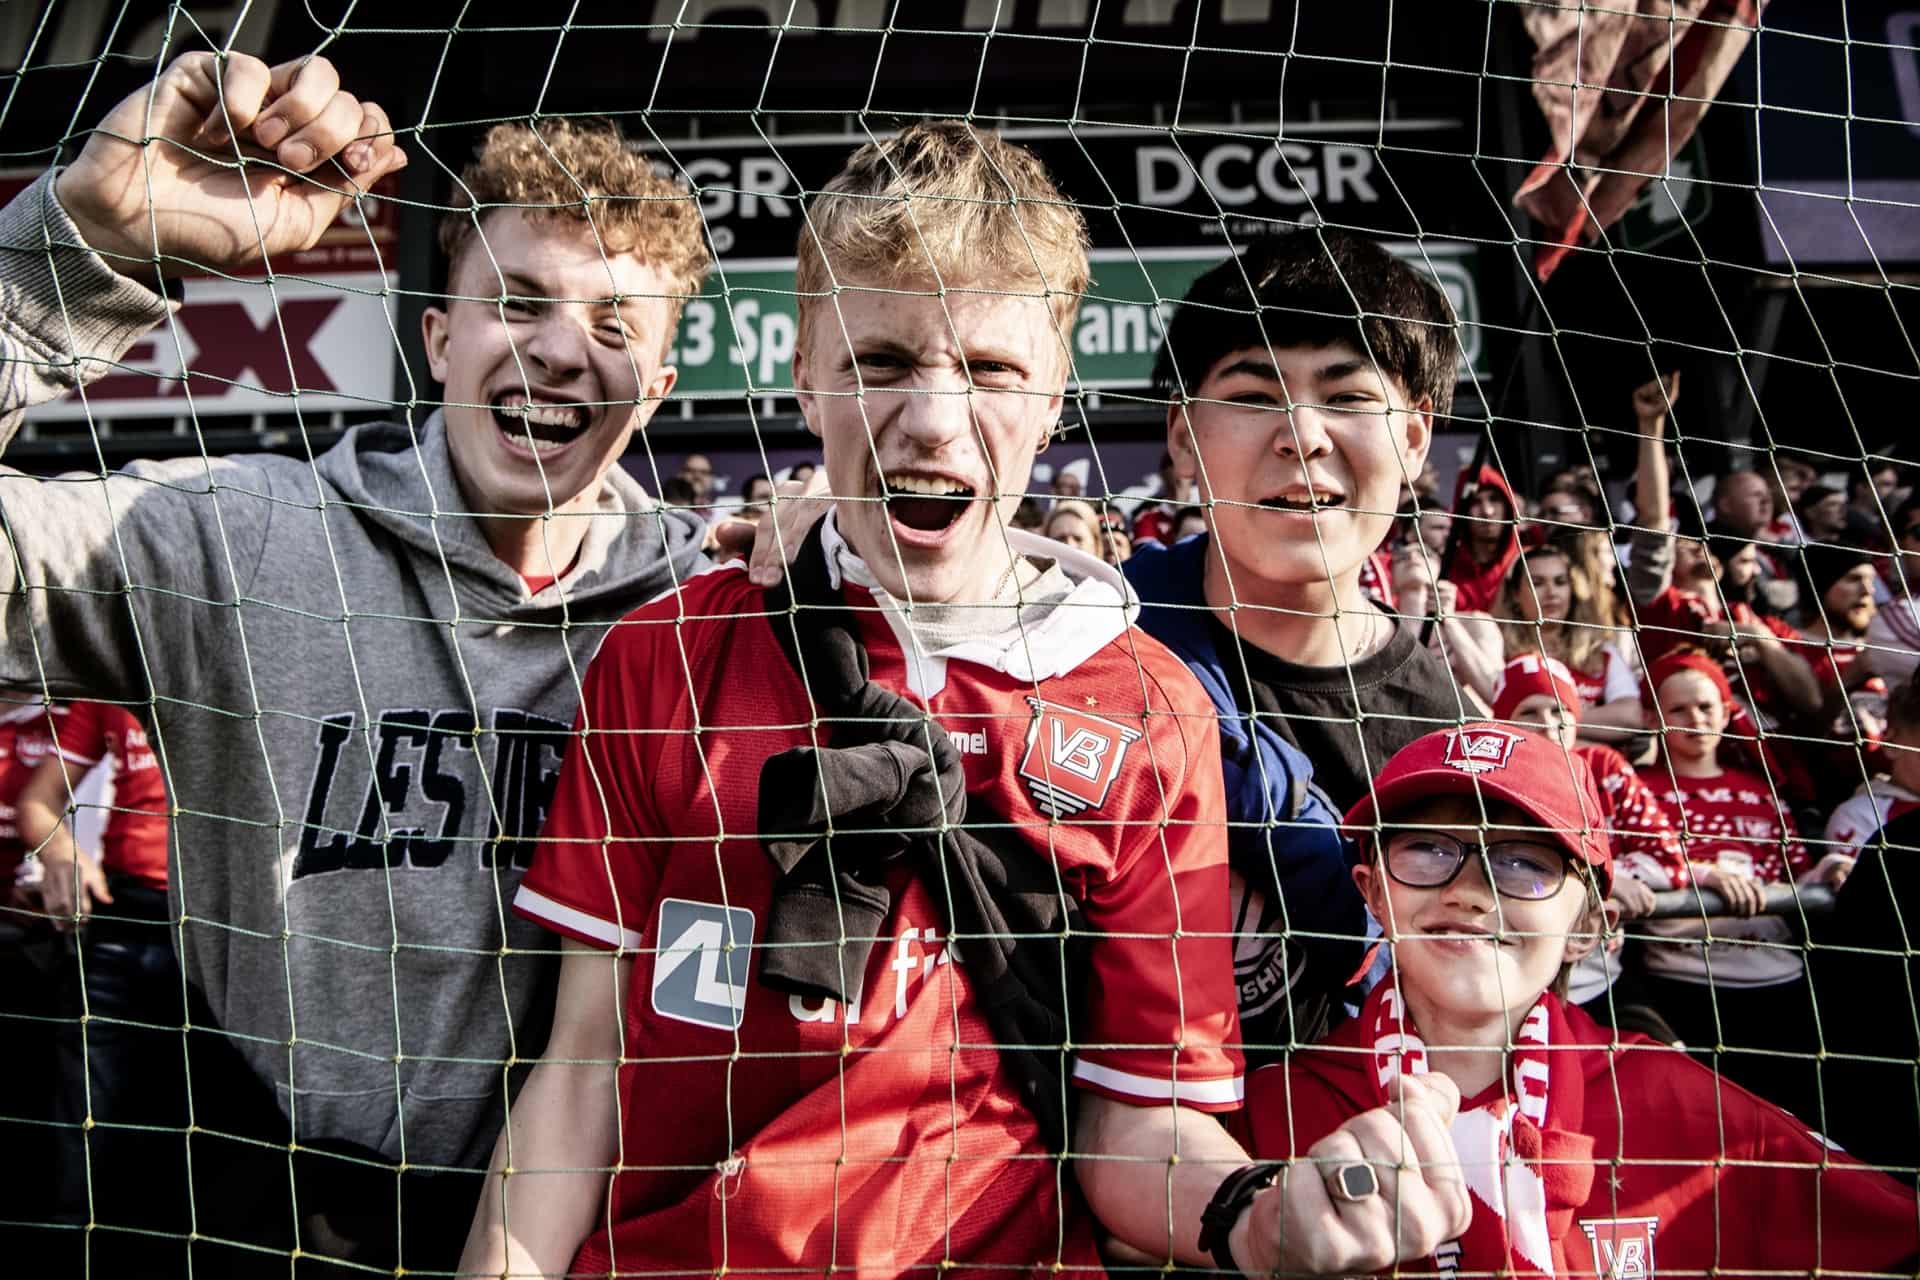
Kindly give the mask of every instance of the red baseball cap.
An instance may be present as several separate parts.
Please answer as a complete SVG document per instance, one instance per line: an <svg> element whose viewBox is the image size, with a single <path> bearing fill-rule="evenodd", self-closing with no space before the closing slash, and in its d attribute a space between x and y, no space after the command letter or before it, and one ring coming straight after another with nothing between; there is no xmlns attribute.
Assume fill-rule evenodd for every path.
<svg viewBox="0 0 1920 1280"><path fill-rule="evenodd" d="M1482 797L1486 802L1503 801L1518 808L1571 856L1590 865L1604 893L1611 889L1613 857L1604 825L1606 813L1587 762L1542 735L1494 723L1477 722L1423 736L1396 753L1377 776L1370 791L1346 815L1345 824L1355 835L1376 829L1381 814L1390 816L1418 801L1453 795Z"/></svg>

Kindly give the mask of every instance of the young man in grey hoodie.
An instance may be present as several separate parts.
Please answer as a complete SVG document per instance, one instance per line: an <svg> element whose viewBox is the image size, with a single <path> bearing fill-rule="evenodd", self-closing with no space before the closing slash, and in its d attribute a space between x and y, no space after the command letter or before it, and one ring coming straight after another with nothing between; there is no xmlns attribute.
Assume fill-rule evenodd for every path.
<svg viewBox="0 0 1920 1280"><path fill-rule="evenodd" d="M460 183L440 235L450 260L449 301L426 314L424 344L446 406L425 417L358 427L319 458L197 457L51 481L0 470L0 510L10 547L0 569L0 682L28 698L81 696L126 703L148 721L175 801L171 902L193 1029L184 1036L197 1126L259 1141L180 1138L195 1163L194 1229L284 1249L296 1243L288 1190L298 1180L299 1246L384 1266L436 1267L458 1246L488 1156L518 1064L540 1052L554 966L550 938L508 910L569 744L582 670L609 623L703 568L699 521L658 507L615 463L676 381L666 357L682 303L710 265L693 200L625 148L617 134L552 123L496 128ZM16 432L23 409L105 374L143 332L168 322L184 269L227 271L311 246L353 196L407 163L382 110L352 97L324 58L272 67L241 55L189 54L113 110L70 167L45 175L0 213L0 446ZM201 1246L195 1268L258 1265L260 1255ZM152 1224L185 1231L186 1192ZM149 1273L165 1250L141 1238ZM176 1171L151 1172L156 1198Z"/></svg>

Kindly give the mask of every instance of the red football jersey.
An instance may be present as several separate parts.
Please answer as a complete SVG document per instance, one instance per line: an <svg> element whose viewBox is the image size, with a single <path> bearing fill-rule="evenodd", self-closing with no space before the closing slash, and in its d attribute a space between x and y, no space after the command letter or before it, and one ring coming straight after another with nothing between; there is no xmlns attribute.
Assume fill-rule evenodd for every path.
<svg viewBox="0 0 1920 1280"><path fill-rule="evenodd" d="M17 707L0 716L0 904L4 902L20 866L28 852L17 826L17 800L43 760L53 753L55 730L63 732L68 713L64 704L48 708L38 705Z"/></svg>
<svg viewBox="0 0 1920 1280"><path fill-rule="evenodd" d="M165 890L168 882L169 803L161 769L141 723L123 707L94 702L75 702L59 734L60 755L70 763L89 769L110 758L113 793L102 839L101 864L105 871L129 876L154 889Z"/></svg>
<svg viewBox="0 0 1920 1280"><path fill-rule="evenodd" d="M1544 1215L1568 1267L1567 1279L1654 1280L1660 1275L1734 1277L1850 1273L1910 1274L1919 1240L1914 1190L1853 1161L1808 1131L1796 1117L1748 1093L1682 1053L1641 1036L1600 1027L1576 1007L1560 1006L1575 1039L1547 1050L1553 1113L1565 1119L1543 1135ZM1371 1107L1376 1086L1367 1026L1356 1019L1319 1046L1252 1074L1245 1117L1254 1156L1276 1160L1302 1153L1345 1121ZM1466 1258L1442 1246L1437 1274L1487 1275L1489 1260ZM1503 1082L1460 1105L1463 1118L1507 1089ZM1470 1196L1476 1218L1495 1212L1475 1189ZM1434 1273L1418 1263L1407 1271Z"/></svg>
<svg viewBox="0 0 1920 1280"><path fill-rule="evenodd" d="M1049 1156L947 935L944 891L901 864L887 879L892 905L851 1008L779 993L758 981L756 955L772 902L776 873L756 834L761 765L776 752L815 743L816 710L774 636L765 594L735 566L706 574L615 626L584 680L579 743L567 761L542 842L515 909L574 939L635 953L625 1021L623 1170L613 1187L609 1230L595 1230L573 1261L580 1272L847 1267L891 1274L937 1264L1098 1267L1091 1222L1072 1182ZM1182 665L1154 641L1122 626L1119 598L1092 610L1068 601L994 663L978 642L908 663L894 618L876 613L870 593L848 582L875 681L924 705L961 752L969 790L1021 829L1103 935L1091 946L1090 998L1073 1047L1077 1084L1134 1102L1231 1109L1242 1093L1229 928L1224 801L1213 707Z"/></svg>

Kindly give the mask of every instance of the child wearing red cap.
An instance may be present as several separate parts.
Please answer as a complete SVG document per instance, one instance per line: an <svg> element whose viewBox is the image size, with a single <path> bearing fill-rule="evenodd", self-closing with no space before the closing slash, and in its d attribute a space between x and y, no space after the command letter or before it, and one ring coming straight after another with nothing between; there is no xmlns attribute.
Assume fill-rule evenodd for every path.
<svg viewBox="0 0 1920 1280"><path fill-rule="evenodd" d="M1507 662L1495 692L1494 719L1534 727L1589 767L1602 807L1618 871L1607 901L1622 920L1638 920L1653 911L1655 893L1688 882L1684 846L1664 806L1623 755L1605 744L1579 744L1575 738L1583 708L1576 679L1565 663L1538 653L1522 653ZM1599 948L1573 968L1567 996L1606 1024L1644 1031L1658 1039L1671 1041L1676 1035L1629 980L1629 988L1610 995L1623 970L1617 954L1622 939L1617 933L1606 948Z"/></svg>
<svg viewBox="0 0 1920 1280"><path fill-rule="evenodd" d="M1786 1113L1723 1081L1689 1058L1644 1038L1605 1030L1555 991L1570 962L1593 947L1614 866L1592 777L1556 744L1532 733L1480 722L1425 736L1396 755L1348 817L1362 858L1353 875L1393 946L1394 965L1355 1019L1317 1046L1249 1077L1246 1122L1254 1155L1273 1161L1307 1155L1340 1216L1394 1213L1366 1171L1403 1160L1402 1151L1368 1149L1358 1129L1328 1138L1345 1120L1392 1101L1400 1076L1448 1077L1463 1098L1449 1134L1474 1213L1467 1231L1433 1256L1434 1275L1507 1274L1653 1278L1659 1265L1674 1274L1839 1271L1909 1272L1920 1250L1913 1190L1836 1152Z"/></svg>
<svg viewBox="0 0 1920 1280"><path fill-rule="evenodd" d="M1620 866L1630 872L1633 882L1619 881L1614 890L1627 918L1636 918L1652 908L1651 890L1674 888L1686 880L1685 853L1676 828L1656 795L1619 751L1603 744L1580 744L1574 736L1581 722L1583 703L1576 677L1562 661L1536 653L1522 653L1507 661L1495 690L1493 719L1533 726L1589 766L1603 807L1614 854Z"/></svg>
<svg viewBox="0 0 1920 1280"><path fill-rule="evenodd" d="M1663 1015L1687 1043L1702 1051L1718 1046L1714 1063L1723 1073L1817 1124L1820 1117L1819 1082L1812 1056L1820 1046L1817 1025L1807 987L1803 952L1786 917L1764 914L1767 885L1788 882L1840 886L1852 864L1851 854L1833 853L1812 865L1790 814L1767 777L1722 763L1719 753L1735 698L1720 665L1700 650L1679 647L1651 663L1643 693L1647 728L1659 732L1660 754L1641 774L1660 799L1685 841L1690 881L1723 897L1729 916L1696 915L1652 923L1648 929L1667 941L1647 948L1648 987Z"/></svg>

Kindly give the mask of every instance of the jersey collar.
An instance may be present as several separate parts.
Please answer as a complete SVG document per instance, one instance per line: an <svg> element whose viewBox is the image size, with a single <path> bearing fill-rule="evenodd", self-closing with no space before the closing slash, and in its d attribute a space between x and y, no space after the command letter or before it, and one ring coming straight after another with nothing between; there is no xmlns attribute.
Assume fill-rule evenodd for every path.
<svg viewBox="0 0 1920 1280"><path fill-rule="evenodd" d="M1125 633L1139 615L1139 600L1120 572L1100 559L1023 530L1008 529L1008 544L1016 554L1054 560L1073 583L1073 590L1037 622L1011 625L998 635L972 639L931 651L924 649L908 625L901 603L889 600L880 612L897 637L903 653L938 662L961 661L976 663L1024 681L1035 681L1067 674ZM881 590L869 567L840 534L834 512L828 512L822 528L822 546L832 587L843 592L849 584L874 594Z"/></svg>

